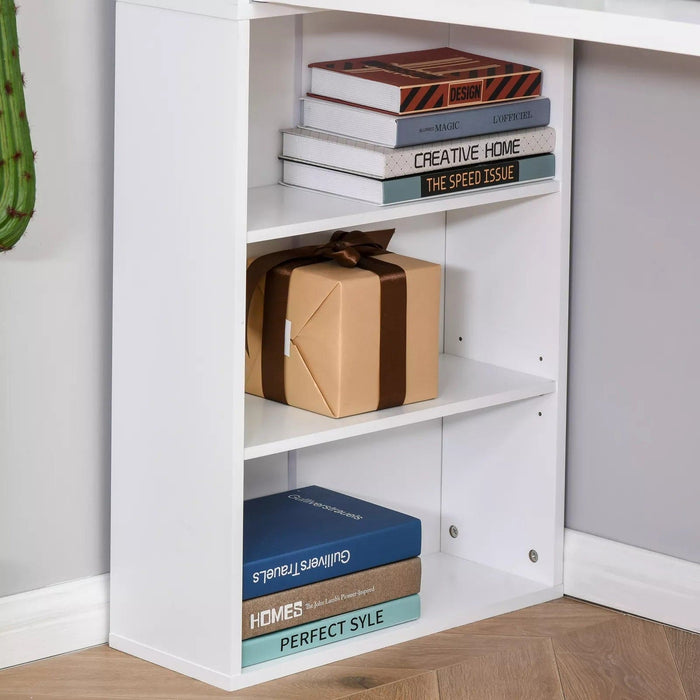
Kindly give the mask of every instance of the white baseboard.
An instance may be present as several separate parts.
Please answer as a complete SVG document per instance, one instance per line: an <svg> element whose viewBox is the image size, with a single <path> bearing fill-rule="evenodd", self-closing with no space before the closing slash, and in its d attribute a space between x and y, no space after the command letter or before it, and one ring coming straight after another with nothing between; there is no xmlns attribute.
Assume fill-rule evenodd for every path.
<svg viewBox="0 0 700 700"><path fill-rule="evenodd" d="M107 642L109 625L109 575L105 574L0 598L0 668L11 666Z"/></svg>
<svg viewBox="0 0 700 700"><path fill-rule="evenodd" d="M634 614L677 627L700 633L700 564L665 555L572 530L566 529L565 534L564 557L564 594Z"/></svg>

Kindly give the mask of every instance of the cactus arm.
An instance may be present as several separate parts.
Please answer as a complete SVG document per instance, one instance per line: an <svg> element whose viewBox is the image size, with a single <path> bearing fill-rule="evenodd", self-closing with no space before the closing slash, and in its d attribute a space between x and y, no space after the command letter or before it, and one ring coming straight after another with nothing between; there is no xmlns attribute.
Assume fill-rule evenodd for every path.
<svg viewBox="0 0 700 700"><path fill-rule="evenodd" d="M20 69L18 40L16 22L16 8L13 0L0 0L0 251L11 249L25 231L33 214L36 192L34 159L25 105L23 77Z"/></svg>

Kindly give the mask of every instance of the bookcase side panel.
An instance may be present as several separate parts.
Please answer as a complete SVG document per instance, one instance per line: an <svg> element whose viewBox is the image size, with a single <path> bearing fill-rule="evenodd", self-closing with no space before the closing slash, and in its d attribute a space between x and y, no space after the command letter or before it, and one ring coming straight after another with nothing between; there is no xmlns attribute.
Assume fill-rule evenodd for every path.
<svg viewBox="0 0 700 700"><path fill-rule="evenodd" d="M111 645L223 688L240 669L240 586L243 479L243 295L237 294L245 276L245 257L248 23L117 3L116 63L112 486Z"/></svg>

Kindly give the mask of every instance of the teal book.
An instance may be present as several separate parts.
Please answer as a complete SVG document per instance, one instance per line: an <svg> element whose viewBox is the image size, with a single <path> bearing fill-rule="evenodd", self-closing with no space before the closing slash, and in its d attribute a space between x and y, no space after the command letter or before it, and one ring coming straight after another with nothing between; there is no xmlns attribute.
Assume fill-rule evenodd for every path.
<svg viewBox="0 0 700 700"><path fill-rule="evenodd" d="M418 593L372 606L301 625L247 640L242 641L242 666L244 667L278 658L385 628L416 619L420 616L420 599Z"/></svg>
<svg viewBox="0 0 700 700"><path fill-rule="evenodd" d="M384 179L370 177L357 173L324 167L309 163L283 159L283 170L282 183L365 201L377 204L391 204L437 196L462 193L473 190L502 186L555 177L555 156L551 153L546 154L475 164L443 170L436 170L409 176Z"/></svg>

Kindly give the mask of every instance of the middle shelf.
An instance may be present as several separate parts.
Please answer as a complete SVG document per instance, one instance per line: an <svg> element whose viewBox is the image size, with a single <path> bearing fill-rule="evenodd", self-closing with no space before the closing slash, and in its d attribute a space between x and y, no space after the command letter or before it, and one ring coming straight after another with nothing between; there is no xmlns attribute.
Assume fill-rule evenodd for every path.
<svg viewBox="0 0 700 700"><path fill-rule="evenodd" d="M245 395L245 443L244 456L246 460L394 428L552 393L557 383L551 379L514 371L490 364L445 354L440 357L440 393L437 399L337 419L331 418L250 395Z"/></svg>
<svg viewBox="0 0 700 700"><path fill-rule="evenodd" d="M332 230L450 210L481 206L493 203L534 197L559 192L561 187L560 181L548 179L517 184L511 184L458 194L454 194L389 205L378 205L310 190L280 185L272 185L250 188L248 196L248 228L247 239L249 243L276 239L315 231Z"/></svg>

